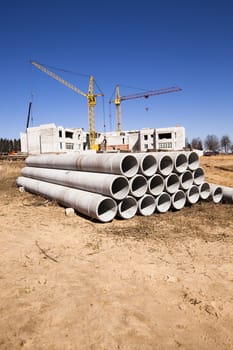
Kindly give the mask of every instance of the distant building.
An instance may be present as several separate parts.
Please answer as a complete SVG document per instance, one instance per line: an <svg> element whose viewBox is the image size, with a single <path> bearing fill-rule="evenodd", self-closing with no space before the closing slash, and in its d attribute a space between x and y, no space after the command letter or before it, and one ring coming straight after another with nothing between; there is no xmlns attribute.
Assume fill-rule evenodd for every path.
<svg viewBox="0 0 233 350"><path fill-rule="evenodd" d="M60 126L58 127L54 124L45 124L40 126L28 128L26 133L20 133L21 145L21 151L32 154L51 153L65 153L71 151L82 151L88 149L88 136L86 132L84 132L82 128L64 128Z"/></svg>
<svg viewBox="0 0 233 350"><path fill-rule="evenodd" d="M182 150L185 146L185 128L178 126L177 127L161 128L148 128L137 130L117 132L117 131L102 133L97 133L96 143L101 151L122 151L135 152L160 151L158 150L169 151ZM64 153L78 151L83 151L88 149L89 141L89 135L81 128L64 128L60 126L58 127L54 124L45 124L40 126L28 128L26 133L20 133L21 145L21 151L31 154L52 153Z"/></svg>
<svg viewBox="0 0 233 350"><path fill-rule="evenodd" d="M97 139L97 143L101 144L101 148L105 147L106 150L111 151L111 150L138 151L145 152L154 150L159 151L175 151L184 149L185 145L185 131L184 127L176 126L177 127L159 128L146 128L139 130L119 132L110 132L105 134L101 134Z"/></svg>

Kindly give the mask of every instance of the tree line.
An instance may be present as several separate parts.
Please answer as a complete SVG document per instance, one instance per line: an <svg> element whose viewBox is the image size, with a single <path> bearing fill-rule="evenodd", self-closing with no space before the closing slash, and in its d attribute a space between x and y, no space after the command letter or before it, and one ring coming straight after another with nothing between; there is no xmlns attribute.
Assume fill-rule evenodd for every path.
<svg viewBox="0 0 233 350"><path fill-rule="evenodd" d="M187 139L186 140L186 147L190 148L191 149L203 150L203 149L214 152L224 151L226 153L233 152L233 144L229 136L227 135L223 135L220 139L215 135L207 135L205 139L204 140L204 144L202 141L199 137L193 138L190 143L189 143Z"/></svg>
<svg viewBox="0 0 233 350"><path fill-rule="evenodd" d="M20 139L12 139L0 138L0 153L6 153L8 154L14 152L19 152L21 149Z"/></svg>

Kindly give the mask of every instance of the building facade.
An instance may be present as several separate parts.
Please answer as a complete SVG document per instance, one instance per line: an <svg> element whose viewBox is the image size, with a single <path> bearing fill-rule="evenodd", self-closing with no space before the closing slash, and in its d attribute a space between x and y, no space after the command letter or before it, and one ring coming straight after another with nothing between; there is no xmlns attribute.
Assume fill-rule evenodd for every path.
<svg viewBox="0 0 233 350"><path fill-rule="evenodd" d="M137 152L160 151L176 151L184 149L185 145L185 131L184 127L176 126L177 127L161 128L146 128L139 130L135 130L129 131L98 133L96 141L100 151L114 151ZM20 133L21 145L21 151L30 154L53 153L62 153L82 151L88 150L89 140L89 135L81 128L64 128L60 126L58 127L54 124L46 124L36 127L32 127L28 128L26 133Z"/></svg>
<svg viewBox="0 0 233 350"><path fill-rule="evenodd" d="M26 133L20 133L21 145L21 151L27 153L31 154L54 153L65 153L73 151L82 151L88 149L88 134L84 132L82 128L64 128L60 126L58 127L54 124L45 124L40 126L28 128Z"/></svg>

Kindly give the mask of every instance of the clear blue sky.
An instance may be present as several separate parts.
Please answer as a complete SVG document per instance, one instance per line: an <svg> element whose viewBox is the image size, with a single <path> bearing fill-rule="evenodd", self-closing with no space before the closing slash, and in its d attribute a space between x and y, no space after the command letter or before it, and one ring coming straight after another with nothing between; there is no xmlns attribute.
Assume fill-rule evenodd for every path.
<svg viewBox="0 0 233 350"><path fill-rule="evenodd" d="M29 101L32 93L34 94L32 108L33 126L51 122L66 127L81 127L88 130L87 105L86 98L74 92L31 65L28 60L32 59L43 64L83 74L92 74L105 97L97 97L96 116L96 131L103 131L105 121L107 131L115 128L115 108L113 104L110 112L108 103L116 84L120 84L121 94L125 95L141 91L131 89L126 86L149 90L164 88L176 85L180 86L184 91L142 99L138 99L122 102L123 129L127 130L148 127L163 127L180 125L185 127L188 140L198 136L203 140L209 133L220 137L226 134L233 140L233 0L146 0L137 2L126 0L111 1L107 0L92 1L62 0L54 1L10 0L1 2L0 17L1 72L0 83L0 137L19 138L19 133L25 129ZM87 93L89 78L84 76L55 71L60 76L71 82L83 91Z"/></svg>

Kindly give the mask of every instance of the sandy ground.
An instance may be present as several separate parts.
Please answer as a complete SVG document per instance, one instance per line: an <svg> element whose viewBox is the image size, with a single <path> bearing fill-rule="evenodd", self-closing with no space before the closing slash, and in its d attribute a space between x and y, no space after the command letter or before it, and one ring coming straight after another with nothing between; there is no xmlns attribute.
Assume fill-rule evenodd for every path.
<svg viewBox="0 0 233 350"><path fill-rule="evenodd" d="M0 189L0 349L49 349L132 350L206 349L231 350L233 346L233 205L201 202L193 206L186 207L180 211L154 215L147 218L138 216L126 221L115 219L112 223L100 224L79 215L69 217L64 215L64 208L28 193L20 193L15 185L15 178L21 166L12 164L14 172L10 179L2 180ZM233 157L226 158L225 163L222 158L208 157L202 159L207 179L233 187ZM2 164L0 170L3 175L6 165ZM223 171L225 175L218 175Z"/></svg>

